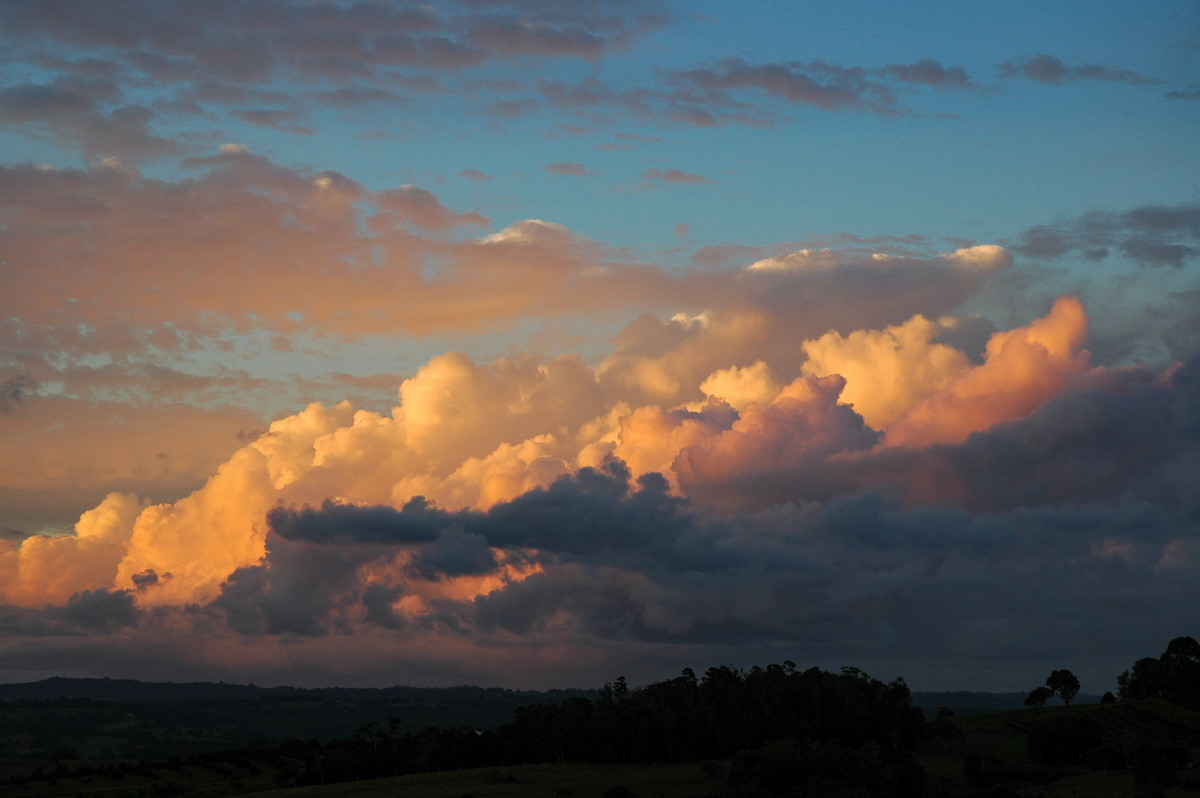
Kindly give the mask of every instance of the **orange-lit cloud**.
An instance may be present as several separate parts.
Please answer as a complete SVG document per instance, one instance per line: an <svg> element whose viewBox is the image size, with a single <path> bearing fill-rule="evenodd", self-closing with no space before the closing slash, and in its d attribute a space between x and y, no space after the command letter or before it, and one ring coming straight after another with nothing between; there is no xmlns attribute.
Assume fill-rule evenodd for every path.
<svg viewBox="0 0 1200 798"><path fill-rule="evenodd" d="M1026 327L993 335L987 345L984 363L962 374L944 388L915 405L887 429L885 444L895 446L918 446L939 443L959 443L970 434L1011 418L1024 416L1062 390L1069 376L1083 372L1088 367L1089 355L1083 348L1088 329L1088 320L1081 303L1074 297L1066 296L1058 299L1048 315Z"/></svg>
<svg viewBox="0 0 1200 798"><path fill-rule="evenodd" d="M125 546L134 523L143 507L136 497L128 494L110 494L95 508L84 513L76 524L74 536L51 537L35 536L26 539L18 546L0 550L0 601L23 606L36 606L46 604L65 604L70 597L82 591L109 588L114 583L117 570L125 554Z"/></svg>
<svg viewBox="0 0 1200 798"><path fill-rule="evenodd" d="M231 574L267 556L267 513L273 507L336 502L401 507L418 495L448 508L487 508L519 498L585 466L599 466L610 454L627 463L634 477L657 472L675 489L723 507L758 507L775 502L829 496L857 484L830 460L841 453L865 453L883 436L885 445L910 447L961 442L969 434L1027 414L1062 390L1068 377L1086 369L1086 317L1078 300L1064 296L1043 320L990 338L982 365L971 366L965 354L932 340L941 327L919 316L885 330L832 333L803 342L804 373L785 386L763 360L709 371L715 357L735 357L761 334L758 324L736 317L729 321L683 318L647 328L657 348L628 351L594 370L576 358L501 360L486 366L456 353L436 357L399 386L399 404L389 415L359 410L347 402L330 407L318 404L272 423L266 433L239 449L195 492L175 502L131 510L130 499L108 498L106 534L97 537L94 515L81 519L76 538L32 539L7 553L11 602L25 603L65 597L83 588L134 589L139 575L152 573L160 579L136 596L144 605L214 600ZM33 589L49 568L61 576L41 597Z"/></svg>
<svg viewBox="0 0 1200 798"><path fill-rule="evenodd" d="M940 326L919 315L903 323L880 330L860 330L845 336L833 330L817 339L805 341L803 347L805 356L804 373L820 377L836 373L847 381L839 399L853 408L875 429L886 429L919 402L939 391L970 369L970 361L966 354L947 345L931 342L940 330Z"/></svg>

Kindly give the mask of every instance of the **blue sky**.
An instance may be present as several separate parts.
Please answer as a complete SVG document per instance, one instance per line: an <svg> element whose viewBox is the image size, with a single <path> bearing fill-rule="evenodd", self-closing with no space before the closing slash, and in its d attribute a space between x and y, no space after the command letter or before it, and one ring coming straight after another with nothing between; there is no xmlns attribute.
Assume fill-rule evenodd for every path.
<svg viewBox="0 0 1200 798"><path fill-rule="evenodd" d="M1017 687L1057 661L1065 640L1086 652L1096 681L1188 630L1176 600L1194 594L1198 549L1195 373L1200 345L1200 3L966 3L463 0L459 2L9 2L0 7L0 566L4 579L0 675L65 673L374 684L399 660L413 683L599 684L619 669L656 678L686 664L754 656L904 672L924 686ZM370 654L348 670L330 641L349 635ZM1060 581L1083 609L1045 604ZM140 661L120 655L128 640L157 641ZM565 497L588 518L558 518L554 502Z"/></svg>

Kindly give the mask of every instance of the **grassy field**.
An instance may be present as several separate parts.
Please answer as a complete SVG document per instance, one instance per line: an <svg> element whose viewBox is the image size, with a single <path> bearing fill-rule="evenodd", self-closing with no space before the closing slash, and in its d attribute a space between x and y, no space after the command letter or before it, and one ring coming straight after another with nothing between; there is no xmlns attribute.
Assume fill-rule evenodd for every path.
<svg viewBox="0 0 1200 798"><path fill-rule="evenodd" d="M930 745L916 755L929 777L965 786L964 759L976 753L998 783L1008 782L1019 794L1049 798L1088 796L1092 798L1126 798L1143 794L1131 769L1094 770L1081 766L1051 770L1037 767L1030 762L1028 747L1031 732L1040 724L1068 717L1085 718L1095 723L1104 742L1124 752L1132 752L1142 747L1175 746L1192 752L1194 760L1200 760L1200 713L1190 712L1164 701L1143 701L1023 710L963 716L951 719L962 735L962 740ZM1200 779L1194 769L1180 771L1179 785L1166 789L1165 796L1195 796L1200 790ZM1030 784L1021 785L1015 780L1029 778Z"/></svg>
<svg viewBox="0 0 1200 798"><path fill-rule="evenodd" d="M466 795L476 798L552 798L559 796L577 798L602 798L607 790L618 785L626 786L636 796L670 798L700 798L720 793L721 784L705 774L700 762L654 766L558 764L521 766L498 769L478 769L414 775L382 780L254 793L253 798L371 798L387 796L402 796L414 798L461 798Z"/></svg>
<svg viewBox="0 0 1200 798"><path fill-rule="evenodd" d="M0 794L7 798L47 798L54 796L113 798L168 798L173 795L218 798L249 795L282 798L344 798L409 795L413 798L506 798L519 796L557 798L602 798L608 789L621 785L640 798L703 798L728 794L728 786L710 774L723 772L728 763L690 763L650 766L562 764L476 769L412 775L396 778L277 790L284 761L247 755L235 764L158 763L126 764L119 774L114 763L75 760L37 763L45 777L24 784L8 783L10 776L28 776L35 763L14 758L0 764ZM1047 768L1029 761L1029 738L1038 725L1065 719L1085 719L1094 723L1104 743L1129 754L1147 746L1172 746L1192 752L1194 760L1200 760L1200 715L1158 700L965 715L930 724L943 731L916 753L917 761L925 768L932 795L943 785L942 794L985 794L988 785L1026 796L1113 798L1146 794L1131 769ZM1170 798L1200 795L1200 768L1178 770L1178 783L1162 793ZM966 762L974 757L975 779L968 779Z"/></svg>

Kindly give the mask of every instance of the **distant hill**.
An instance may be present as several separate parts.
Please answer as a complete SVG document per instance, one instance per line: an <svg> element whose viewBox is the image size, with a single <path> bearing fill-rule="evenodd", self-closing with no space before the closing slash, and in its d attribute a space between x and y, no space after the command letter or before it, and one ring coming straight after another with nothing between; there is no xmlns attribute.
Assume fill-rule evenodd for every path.
<svg viewBox="0 0 1200 798"><path fill-rule="evenodd" d="M384 688L328 688L262 687L220 682L145 682L127 679L54 677L35 682L0 684L0 702L64 699L84 699L99 701L166 703L173 702L220 702L291 698L317 698L335 701L365 702L396 699L418 703L471 700L490 698L528 699L533 703L594 696L596 690L575 690L525 691L469 686L426 688L395 686Z"/></svg>
<svg viewBox="0 0 1200 798"><path fill-rule="evenodd" d="M928 718L933 716L938 706L952 710L955 714L978 714L1024 708L1024 701L1029 693L996 693L965 691L939 692L922 691L912 693L913 705L922 709ZM1073 705L1099 703L1100 697L1095 695L1079 693L1072 702ZM1059 703L1056 698L1050 705Z"/></svg>
<svg viewBox="0 0 1200 798"><path fill-rule="evenodd" d="M0 702L81 699L96 701L163 703L180 702L251 702L275 699L317 699L363 703L397 700L415 704L478 703L542 703L579 697L593 698L597 690L565 689L542 691L526 691L468 686L433 688L394 686L383 688L325 688L267 687L221 682L146 682L128 679L55 677L35 682L0 684ZM913 704L932 716L937 707L945 707L958 714L974 714L1023 708L1027 692L1002 693L963 691L919 691L912 694ZM1073 704L1099 703L1099 696L1079 694Z"/></svg>
<svg viewBox="0 0 1200 798"><path fill-rule="evenodd" d="M53 750L56 741L68 737L90 740L80 748L95 756L105 744L122 760L158 759L239 747L255 741L280 741L291 738L325 740L351 736L355 730L372 723L408 734L432 727L494 729L511 721L516 708L597 695L595 690L520 691L481 687L419 688L414 687L310 689L200 682L164 683L117 679L56 678L36 682L0 685L0 759L21 753L5 747L4 737L22 731L33 736L33 747Z"/></svg>

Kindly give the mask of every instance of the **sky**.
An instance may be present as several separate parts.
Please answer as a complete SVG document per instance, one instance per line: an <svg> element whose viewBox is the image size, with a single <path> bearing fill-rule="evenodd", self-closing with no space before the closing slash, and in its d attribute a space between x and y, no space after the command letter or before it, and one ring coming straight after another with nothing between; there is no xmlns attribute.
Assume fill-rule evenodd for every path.
<svg viewBox="0 0 1200 798"><path fill-rule="evenodd" d="M924 690L1030 690L1057 668L1073 669L1087 693L1115 689L1117 674L1180 635L1200 636L1200 81L1200 2L784 2L780 0L460 0L456 2L10 0L0 5L0 680L22 682L54 675L330 686L596 687L621 675L638 685L718 664L853 667Z"/></svg>

